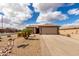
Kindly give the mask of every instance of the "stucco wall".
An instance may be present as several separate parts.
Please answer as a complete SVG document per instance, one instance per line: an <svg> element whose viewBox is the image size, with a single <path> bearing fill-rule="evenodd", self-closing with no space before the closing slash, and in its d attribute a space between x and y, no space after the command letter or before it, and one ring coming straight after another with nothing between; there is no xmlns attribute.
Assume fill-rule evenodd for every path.
<svg viewBox="0 0 79 59"><path fill-rule="evenodd" d="M60 35L61 34L66 34L64 35L71 34L79 34L79 29L64 29L66 30L62 29L64 30L59 30Z"/></svg>

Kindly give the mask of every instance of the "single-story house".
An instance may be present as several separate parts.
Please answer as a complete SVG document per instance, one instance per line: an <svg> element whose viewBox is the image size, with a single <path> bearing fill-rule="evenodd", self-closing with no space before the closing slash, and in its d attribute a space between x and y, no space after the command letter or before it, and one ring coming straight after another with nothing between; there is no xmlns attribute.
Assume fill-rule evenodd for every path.
<svg viewBox="0 0 79 59"><path fill-rule="evenodd" d="M59 26L51 24L43 24L39 25L31 25L25 28L31 29L33 34L59 34Z"/></svg>

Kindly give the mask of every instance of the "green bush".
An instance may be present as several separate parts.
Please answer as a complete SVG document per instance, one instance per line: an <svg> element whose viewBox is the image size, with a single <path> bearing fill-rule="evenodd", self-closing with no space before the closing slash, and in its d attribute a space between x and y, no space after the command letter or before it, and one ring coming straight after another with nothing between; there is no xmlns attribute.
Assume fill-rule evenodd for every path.
<svg viewBox="0 0 79 59"><path fill-rule="evenodd" d="M25 37L23 38L28 39L29 35L31 35L32 31L33 30L26 29L21 30L18 34L17 33L18 37Z"/></svg>

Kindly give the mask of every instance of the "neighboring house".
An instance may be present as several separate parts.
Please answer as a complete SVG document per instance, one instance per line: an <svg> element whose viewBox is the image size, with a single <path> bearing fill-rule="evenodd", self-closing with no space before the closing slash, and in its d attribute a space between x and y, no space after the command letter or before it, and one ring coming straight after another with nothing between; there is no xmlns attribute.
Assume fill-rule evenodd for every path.
<svg viewBox="0 0 79 59"><path fill-rule="evenodd" d="M0 29L0 33L3 33L5 30L4 29Z"/></svg>
<svg viewBox="0 0 79 59"><path fill-rule="evenodd" d="M59 34L59 26L51 24L44 24L40 25L31 25L25 28L31 29L29 30L32 30L32 33L35 34Z"/></svg>
<svg viewBox="0 0 79 59"><path fill-rule="evenodd" d="M16 29L6 28L4 29L0 29L0 33L13 33L19 31Z"/></svg>

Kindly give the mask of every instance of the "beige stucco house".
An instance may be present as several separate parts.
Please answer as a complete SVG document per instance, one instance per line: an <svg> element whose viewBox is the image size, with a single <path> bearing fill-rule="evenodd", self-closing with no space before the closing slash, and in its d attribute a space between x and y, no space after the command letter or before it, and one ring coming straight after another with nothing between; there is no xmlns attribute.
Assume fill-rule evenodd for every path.
<svg viewBox="0 0 79 59"><path fill-rule="evenodd" d="M39 25L31 25L25 28L31 29L33 34L59 34L59 26L51 24L43 24Z"/></svg>

